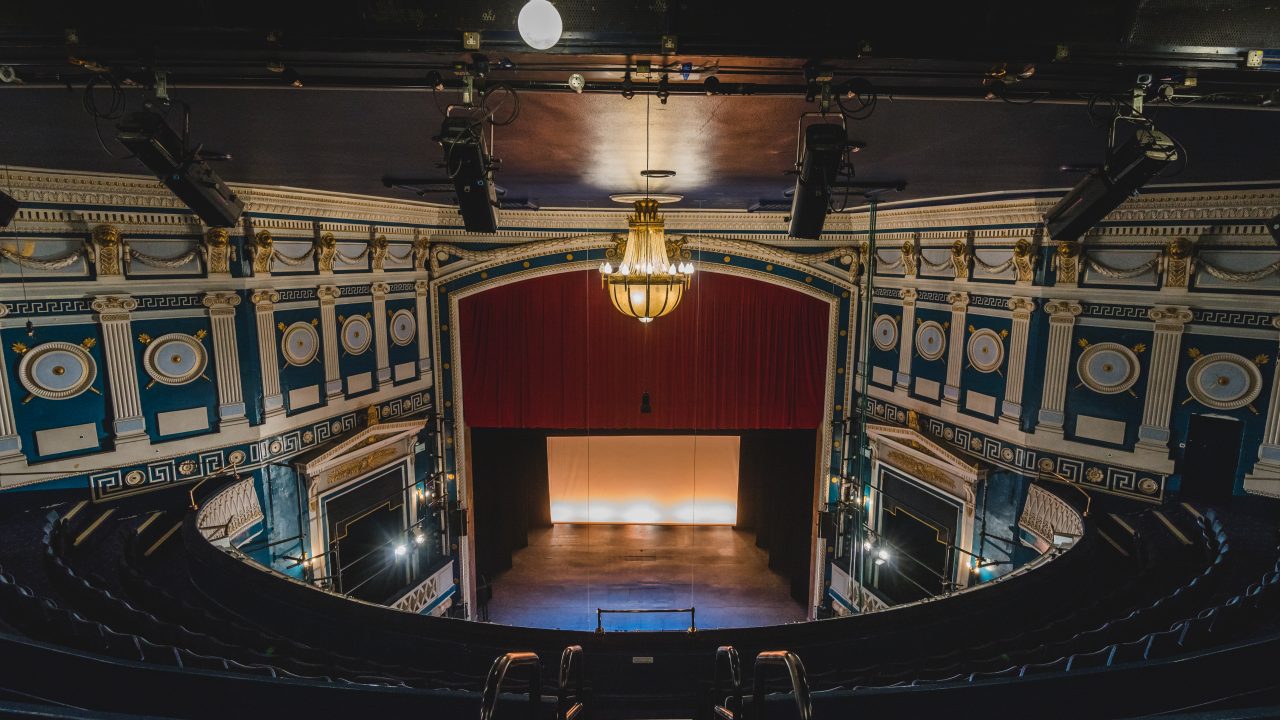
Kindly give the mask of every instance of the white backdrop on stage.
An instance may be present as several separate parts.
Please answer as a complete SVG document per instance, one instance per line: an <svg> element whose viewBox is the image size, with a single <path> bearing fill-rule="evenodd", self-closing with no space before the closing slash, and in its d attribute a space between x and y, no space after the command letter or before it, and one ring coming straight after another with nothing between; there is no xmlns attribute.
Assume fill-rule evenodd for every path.
<svg viewBox="0 0 1280 720"><path fill-rule="evenodd" d="M739 437L719 435L663 435L619 436L604 435L549 437L547 443L551 518L554 523L673 524L720 525L735 524L739 463Z"/></svg>

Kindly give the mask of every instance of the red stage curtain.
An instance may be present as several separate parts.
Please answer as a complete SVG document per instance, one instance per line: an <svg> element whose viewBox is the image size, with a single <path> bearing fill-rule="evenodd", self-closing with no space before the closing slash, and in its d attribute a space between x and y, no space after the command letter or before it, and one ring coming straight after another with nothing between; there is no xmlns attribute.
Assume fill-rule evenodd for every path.
<svg viewBox="0 0 1280 720"><path fill-rule="evenodd" d="M585 271L545 276L484 291L461 301L457 329L461 334L465 420L469 426L482 428L747 430L817 428L822 421L829 304L777 285L711 272L697 273L680 306L671 314L646 325L615 310L601 287L599 272ZM652 413L640 413L641 395L649 391Z"/></svg>

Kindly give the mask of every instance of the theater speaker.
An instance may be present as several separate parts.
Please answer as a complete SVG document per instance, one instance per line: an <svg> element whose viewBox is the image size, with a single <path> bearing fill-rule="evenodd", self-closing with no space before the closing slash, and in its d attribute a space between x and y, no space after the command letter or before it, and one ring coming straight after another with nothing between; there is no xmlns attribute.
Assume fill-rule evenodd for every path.
<svg viewBox="0 0 1280 720"><path fill-rule="evenodd" d="M137 112L127 115L117 127L117 139L128 149L206 224L212 227L234 227L243 210L243 203L212 169L193 151L188 150L182 137L166 124L162 116L151 112Z"/></svg>
<svg viewBox="0 0 1280 720"><path fill-rule="evenodd" d="M5 227L12 221L18 209L18 203L13 197L0 191L0 227Z"/></svg>
<svg viewBox="0 0 1280 720"><path fill-rule="evenodd" d="M465 508L456 508L448 511L447 522L452 534L459 537L468 535L467 517Z"/></svg>
<svg viewBox="0 0 1280 720"><path fill-rule="evenodd" d="M468 118L454 117L445 119L438 139L444 150L446 171L453 184L465 229L469 232L480 233L495 233L497 229L497 199L496 186L489 176L489 159L485 146L480 122Z"/></svg>
<svg viewBox="0 0 1280 720"><path fill-rule="evenodd" d="M845 127L833 124L815 124L806 128L800 171L792 197L789 236L805 239L819 239L829 207L842 155L849 141Z"/></svg>
<svg viewBox="0 0 1280 720"><path fill-rule="evenodd" d="M1156 174L1178 159L1177 145L1166 134L1144 128L1113 152L1103 166L1093 170L1061 199L1044 217L1050 239L1061 241L1075 241L1117 207Z"/></svg>

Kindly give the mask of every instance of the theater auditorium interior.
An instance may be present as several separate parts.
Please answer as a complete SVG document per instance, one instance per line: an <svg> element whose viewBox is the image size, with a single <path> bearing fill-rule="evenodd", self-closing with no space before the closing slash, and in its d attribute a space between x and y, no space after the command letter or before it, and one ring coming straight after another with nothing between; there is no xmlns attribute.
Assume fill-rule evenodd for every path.
<svg viewBox="0 0 1280 720"><path fill-rule="evenodd" d="M1044 2L740 4L613 0L355 1L334 8L294 3L38 3L20 0L0 8L0 716L39 718L389 717L572 720L891 718L1280 718L1280 7L1272 0L1085 0Z"/></svg>

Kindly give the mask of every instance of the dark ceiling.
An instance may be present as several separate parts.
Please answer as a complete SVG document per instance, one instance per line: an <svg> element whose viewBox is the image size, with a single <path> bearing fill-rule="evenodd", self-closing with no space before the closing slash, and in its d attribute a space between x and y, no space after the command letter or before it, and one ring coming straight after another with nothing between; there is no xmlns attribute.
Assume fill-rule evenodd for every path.
<svg viewBox="0 0 1280 720"><path fill-rule="evenodd" d="M497 179L511 198L525 198L541 206L610 207L609 193L644 190L646 103L651 119L649 167L677 170L675 179L653 181L651 190L685 194L684 207L744 209L759 199L780 199L793 178L784 174L793 164L798 115L814 107L799 97L674 95L666 105L642 94L629 101L615 94L528 92L521 93L521 112L514 124L496 129L495 155L503 160ZM411 198L413 194L381 185L383 174L437 175L442 152L432 140L442 119L430 92L306 89L175 90L173 95L191 105L191 138L207 148L231 153L235 158L216 167L230 181ZM855 158L860 180L906 179L909 188L892 199L1071 186L1077 177L1059 172L1059 165L1100 162L1106 132L1093 126L1084 104L1038 103L1018 106L1000 101L897 100L883 97L869 120L850 122L850 135L868 144ZM1182 143L1190 158L1184 170L1159 182L1194 183L1280 179L1280 114L1270 111L1167 106L1148 110L1160 128ZM111 158L99 144L79 90L0 89L0 163L88 171L146 173L136 160ZM124 156L110 121L98 122L110 152ZM130 92L130 105L137 107L141 95Z"/></svg>

